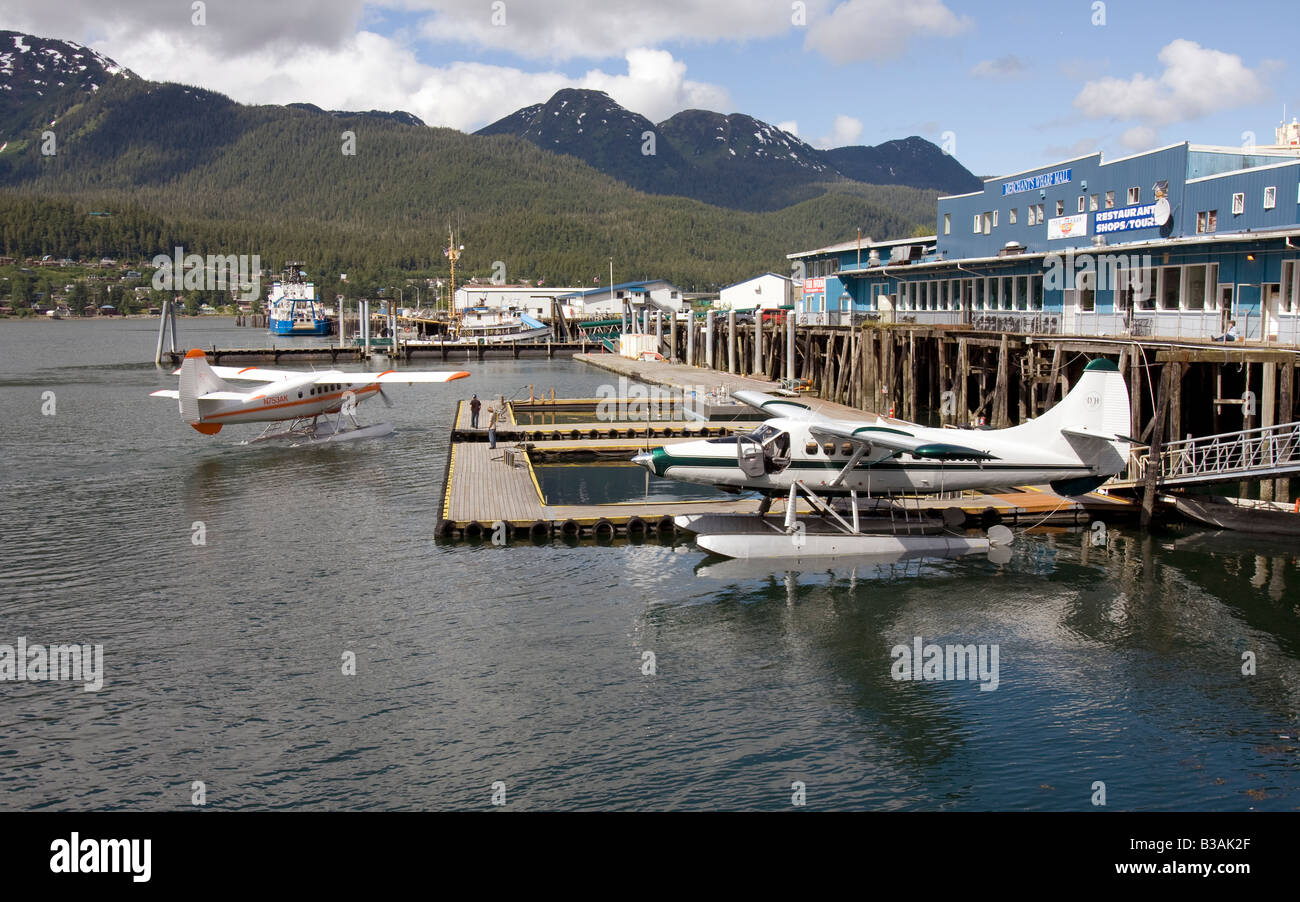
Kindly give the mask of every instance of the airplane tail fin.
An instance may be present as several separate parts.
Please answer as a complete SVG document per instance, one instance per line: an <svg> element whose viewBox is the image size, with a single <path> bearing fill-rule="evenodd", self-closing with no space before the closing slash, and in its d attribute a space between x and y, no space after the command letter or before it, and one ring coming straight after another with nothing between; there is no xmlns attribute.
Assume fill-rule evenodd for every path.
<svg viewBox="0 0 1300 902"><path fill-rule="evenodd" d="M213 392L229 390L229 386L210 367L202 350L196 348L190 350L182 362L179 381L180 412L185 422L204 434L214 434L221 429L221 424L201 424L198 397Z"/></svg>
<svg viewBox="0 0 1300 902"><path fill-rule="evenodd" d="M1041 416L1005 431L1007 435L1021 441L1078 458L1108 476L1121 472L1127 463L1127 433L1131 430L1129 392L1123 375L1112 361L1099 357L1087 365L1080 379L1059 403Z"/></svg>

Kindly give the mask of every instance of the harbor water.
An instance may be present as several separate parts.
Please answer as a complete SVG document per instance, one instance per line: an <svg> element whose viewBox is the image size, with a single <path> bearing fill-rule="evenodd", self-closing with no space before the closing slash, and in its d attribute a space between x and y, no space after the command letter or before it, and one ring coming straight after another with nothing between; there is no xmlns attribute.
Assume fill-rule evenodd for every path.
<svg viewBox="0 0 1300 902"><path fill-rule="evenodd" d="M1294 541L1230 536L1172 523L1147 534L1127 525L1021 534L1005 564L984 557L854 567L840 562L798 572L707 557L688 541L630 544L434 543L452 416L460 398L527 397L529 384L562 397L597 397L610 375L566 360L428 361L421 368L462 368L473 375L452 384L386 388L395 406L362 404L360 419L396 423L392 437L317 448L245 443L255 426L203 437L181 421L174 401L147 397L177 380L151 364L157 320L0 322L0 643L103 645L102 685L10 679L0 682L0 804L6 809L189 809L199 781L209 809L486 810L502 785L509 810L791 809L799 793L810 809L1094 810L1101 790L1108 809L1300 809L1300 573ZM918 643L996 648L996 670L959 679L899 679L900 648ZM181 321L181 340L199 347L267 346L270 336L214 317Z"/></svg>

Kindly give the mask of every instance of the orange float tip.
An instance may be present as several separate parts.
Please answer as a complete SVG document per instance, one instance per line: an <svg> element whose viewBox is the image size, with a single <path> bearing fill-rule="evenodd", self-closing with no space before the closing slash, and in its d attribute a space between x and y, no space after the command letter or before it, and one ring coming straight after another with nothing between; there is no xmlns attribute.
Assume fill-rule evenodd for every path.
<svg viewBox="0 0 1300 902"><path fill-rule="evenodd" d="M221 429L224 424L218 423L193 423L192 425L195 430L205 435L216 435Z"/></svg>
<svg viewBox="0 0 1300 902"><path fill-rule="evenodd" d="M206 354L202 349L194 348L187 352L186 359L195 358L206 358Z"/></svg>
<svg viewBox="0 0 1300 902"><path fill-rule="evenodd" d="M469 372L461 371L457 372L450 377L448 381L452 381L468 377L471 375Z"/></svg>

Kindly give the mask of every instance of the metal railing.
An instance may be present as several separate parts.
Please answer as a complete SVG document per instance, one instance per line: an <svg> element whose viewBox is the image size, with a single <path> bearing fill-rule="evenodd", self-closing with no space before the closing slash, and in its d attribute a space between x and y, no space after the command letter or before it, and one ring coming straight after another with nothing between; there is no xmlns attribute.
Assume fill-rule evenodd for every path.
<svg viewBox="0 0 1300 902"><path fill-rule="evenodd" d="M1283 424L1182 440L1163 445L1158 460L1158 484L1167 487L1217 482L1250 477L1266 477L1300 471L1300 421ZM1127 472L1110 483L1108 489L1144 484L1151 464L1148 446L1131 449Z"/></svg>

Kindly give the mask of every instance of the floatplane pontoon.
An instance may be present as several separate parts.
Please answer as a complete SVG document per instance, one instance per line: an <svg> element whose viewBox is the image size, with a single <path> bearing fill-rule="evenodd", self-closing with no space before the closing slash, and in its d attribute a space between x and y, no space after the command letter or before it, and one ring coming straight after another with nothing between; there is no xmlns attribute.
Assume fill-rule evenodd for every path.
<svg viewBox="0 0 1300 902"><path fill-rule="evenodd" d="M182 419L203 435L215 435L227 424L268 423L263 433L253 440L288 439L307 444L380 437L394 431L391 422L362 426L355 418L357 404L377 394L390 407L382 385L393 383L441 383L470 376L466 371L386 371L379 373L350 373L336 370L304 372L254 367L239 368L208 365L203 350L190 349L176 373L179 377L179 389L154 391L150 396L177 399ZM262 384L250 391L242 391L237 383L245 380Z"/></svg>
<svg viewBox="0 0 1300 902"><path fill-rule="evenodd" d="M1037 419L1002 430L938 429L878 416L868 421L835 420L816 413L803 403L758 392L738 391L732 397L773 416L752 433L662 446L634 456L634 460L658 476L736 491L756 491L765 496L758 516L721 514L679 519L679 525L695 532L699 547L732 558L809 558L872 554L934 553L942 556L988 550L1010 541L1010 530L1001 529L984 538L970 538L945 527L942 521L909 520L904 508L879 505L891 497L1045 483L1064 496L1088 493L1125 468L1128 447L1129 395L1123 376L1112 362L1100 358L1089 363L1078 383L1059 404ZM775 496L786 498L785 519L778 524L765 518ZM862 492L876 509L863 519L858 494ZM798 508L801 495L815 516L800 516ZM848 511L837 511L833 500L848 497Z"/></svg>

